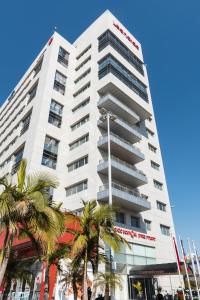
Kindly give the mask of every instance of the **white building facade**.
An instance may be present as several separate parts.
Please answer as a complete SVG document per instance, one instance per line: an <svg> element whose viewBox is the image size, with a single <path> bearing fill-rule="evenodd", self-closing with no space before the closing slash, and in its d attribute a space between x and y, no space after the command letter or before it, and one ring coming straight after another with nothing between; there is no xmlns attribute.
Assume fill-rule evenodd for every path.
<svg viewBox="0 0 200 300"><path fill-rule="evenodd" d="M63 202L63 206L68 210L80 211L82 206L81 200L97 199L101 203L109 202L109 163L111 167L110 192L112 203L118 207L118 211L116 215L116 230L130 241L132 248L122 250L114 259L116 263L116 272L120 273L124 281L124 290L116 293L116 299L134 299L136 292L133 287L133 280L139 278L129 276L130 270L136 265L156 264L175 262L175 257L171 235L175 234L155 120L146 68L143 58L141 45L135 38L110 12L106 11L72 44L55 32L0 109L0 176L11 173L14 177L22 157L28 159L28 172L43 170L57 176L60 183L59 187L53 191L53 199ZM158 277L158 284L168 291L177 286L177 282L169 276ZM144 279L140 276L146 291L148 287ZM110 141L110 157L108 153L108 147Z"/></svg>

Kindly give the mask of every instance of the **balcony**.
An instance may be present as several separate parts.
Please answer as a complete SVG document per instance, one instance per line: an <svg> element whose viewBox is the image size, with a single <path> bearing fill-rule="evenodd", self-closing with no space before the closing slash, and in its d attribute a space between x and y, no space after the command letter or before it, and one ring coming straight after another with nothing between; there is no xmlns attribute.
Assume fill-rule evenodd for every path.
<svg viewBox="0 0 200 300"><path fill-rule="evenodd" d="M112 119L110 122L110 130L114 133L124 137L127 140L132 143L132 144L140 141L141 139L141 135L139 132L139 128L134 125L130 125L132 124L126 122L122 119L117 116L116 115L116 119L113 121ZM102 119L99 119L97 123L97 125L105 130L107 130L107 121Z"/></svg>
<svg viewBox="0 0 200 300"><path fill-rule="evenodd" d="M151 208L150 202L149 202L144 198L136 191L115 183L112 183L112 196L113 204L117 206L118 204L121 207L128 209L134 210L136 212L140 212L148 210ZM97 194L97 200L101 202L108 202L109 193L109 189L108 184L101 186L98 193Z"/></svg>
<svg viewBox="0 0 200 300"><path fill-rule="evenodd" d="M118 114L119 115L128 122L134 124L140 121L140 117L122 102L120 101L115 97L110 94L108 94L104 96L98 101L97 107L98 105L98 108L104 108L108 110L108 111L112 111L114 114Z"/></svg>
<svg viewBox="0 0 200 300"><path fill-rule="evenodd" d="M104 95L108 94L112 94L114 96L122 102L132 110L140 117L141 121L148 119L151 115L149 104L145 101L142 100L139 95L138 95L133 91L128 88L123 82L110 73L111 74L108 74L100 80L99 79L98 90L99 94Z"/></svg>
<svg viewBox="0 0 200 300"><path fill-rule="evenodd" d="M111 133L110 136L111 153L116 156L119 157L126 157L126 160L131 164L135 164L139 162L144 160L144 155L140 150L140 149L132 145L132 144L113 133ZM108 138L107 133L99 138L98 144L98 148L103 149L101 150L107 151L108 147Z"/></svg>
<svg viewBox="0 0 200 300"><path fill-rule="evenodd" d="M147 179L146 175L142 172L136 169L135 166L128 163L112 155L111 158L112 177L116 180L124 183L131 186L136 187L143 185L147 183ZM106 175L108 174L108 158L103 158L99 163L97 167L97 172L101 174Z"/></svg>

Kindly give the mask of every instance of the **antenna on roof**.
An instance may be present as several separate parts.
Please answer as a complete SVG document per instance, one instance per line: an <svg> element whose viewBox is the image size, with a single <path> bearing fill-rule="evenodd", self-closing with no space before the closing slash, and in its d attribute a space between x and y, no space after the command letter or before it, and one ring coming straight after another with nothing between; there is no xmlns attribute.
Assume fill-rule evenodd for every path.
<svg viewBox="0 0 200 300"><path fill-rule="evenodd" d="M58 31L57 30L57 26L54 26L54 32Z"/></svg>

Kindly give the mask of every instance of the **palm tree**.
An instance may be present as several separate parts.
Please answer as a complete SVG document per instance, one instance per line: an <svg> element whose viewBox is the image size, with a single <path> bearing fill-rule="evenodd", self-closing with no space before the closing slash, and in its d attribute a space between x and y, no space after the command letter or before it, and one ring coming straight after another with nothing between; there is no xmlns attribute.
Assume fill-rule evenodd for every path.
<svg viewBox="0 0 200 300"><path fill-rule="evenodd" d="M13 244L14 238L29 237L37 251L38 255L45 255L53 251L57 239L64 230L64 216L60 209L60 204L56 205L50 201L47 189L51 187L56 188L58 184L56 180L46 173L35 173L30 175L26 175L27 162L24 158L21 162L17 175L17 182L14 186L11 181L5 177L0 179L0 186L3 186L3 191L0 195L0 234L4 235L4 239L3 248L1 252L0 265L0 286L1 286Z"/></svg>
<svg viewBox="0 0 200 300"><path fill-rule="evenodd" d="M78 296L79 289L81 288L81 292L82 292L83 274L83 265L81 264L81 260L82 260L81 256L77 256L76 258L72 259L69 260L68 270L63 272L63 269L62 272L62 276L64 277L61 282L65 282L67 287L69 287L71 284L73 292L74 300L77 300Z"/></svg>
<svg viewBox="0 0 200 300"><path fill-rule="evenodd" d="M102 289L104 289L105 295L105 296L104 300L109 300L110 291L113 289L115 289L117 286L120 290L121 289L123 288L121 280L120 275L119 275L115 273L109 272L99 272L94 282L94 285L96 288L99 287Z"/></svg>
<svg viewBox="0 0 200 300"><path fill-rule="evenodd" d="M124 239L116 232L114 227L115 223L115 212L112 206L108 205L98 205L97 200L93 200L85 203L83 200L83 209L82 213L80 217L80 230L69 230L75 235L74 242L72 248L72 253L74 257L81 256L83 263L83 300L88 300L87 291L87 275L88 261L92 264L94 276L94 279L97 275L98 271L98 266L102 257L103 252L105 244L109 246L114 252L119 252L122 244L124 243L128 245L128 242ZM96 290L94 287L92 298L93 299L95 298Z"/></svg>

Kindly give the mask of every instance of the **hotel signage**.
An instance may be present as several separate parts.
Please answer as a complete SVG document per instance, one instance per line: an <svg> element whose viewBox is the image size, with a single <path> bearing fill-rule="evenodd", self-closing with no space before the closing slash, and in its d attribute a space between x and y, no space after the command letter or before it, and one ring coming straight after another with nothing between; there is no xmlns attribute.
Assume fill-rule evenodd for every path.
<svg viewBox="0 0 200 300"><path fill-rule="evenodd" d="M138 50L139 50L139 47L136 43L133 38L132 38L121 28L119 24L114 21L113 24L127 39L127 41L128 39L130 43L131 42L134 47Z"/></svg>
<svg viewBox="0 0 200 300"><path fill-rule="evenodd" d="M128 235L133 238L143 239L146 240L155 241L156 239L155 237L142 233L131 230L124 228L120 228L122 227L115 226L115 228L116 232L121 234Z"/></svg>

